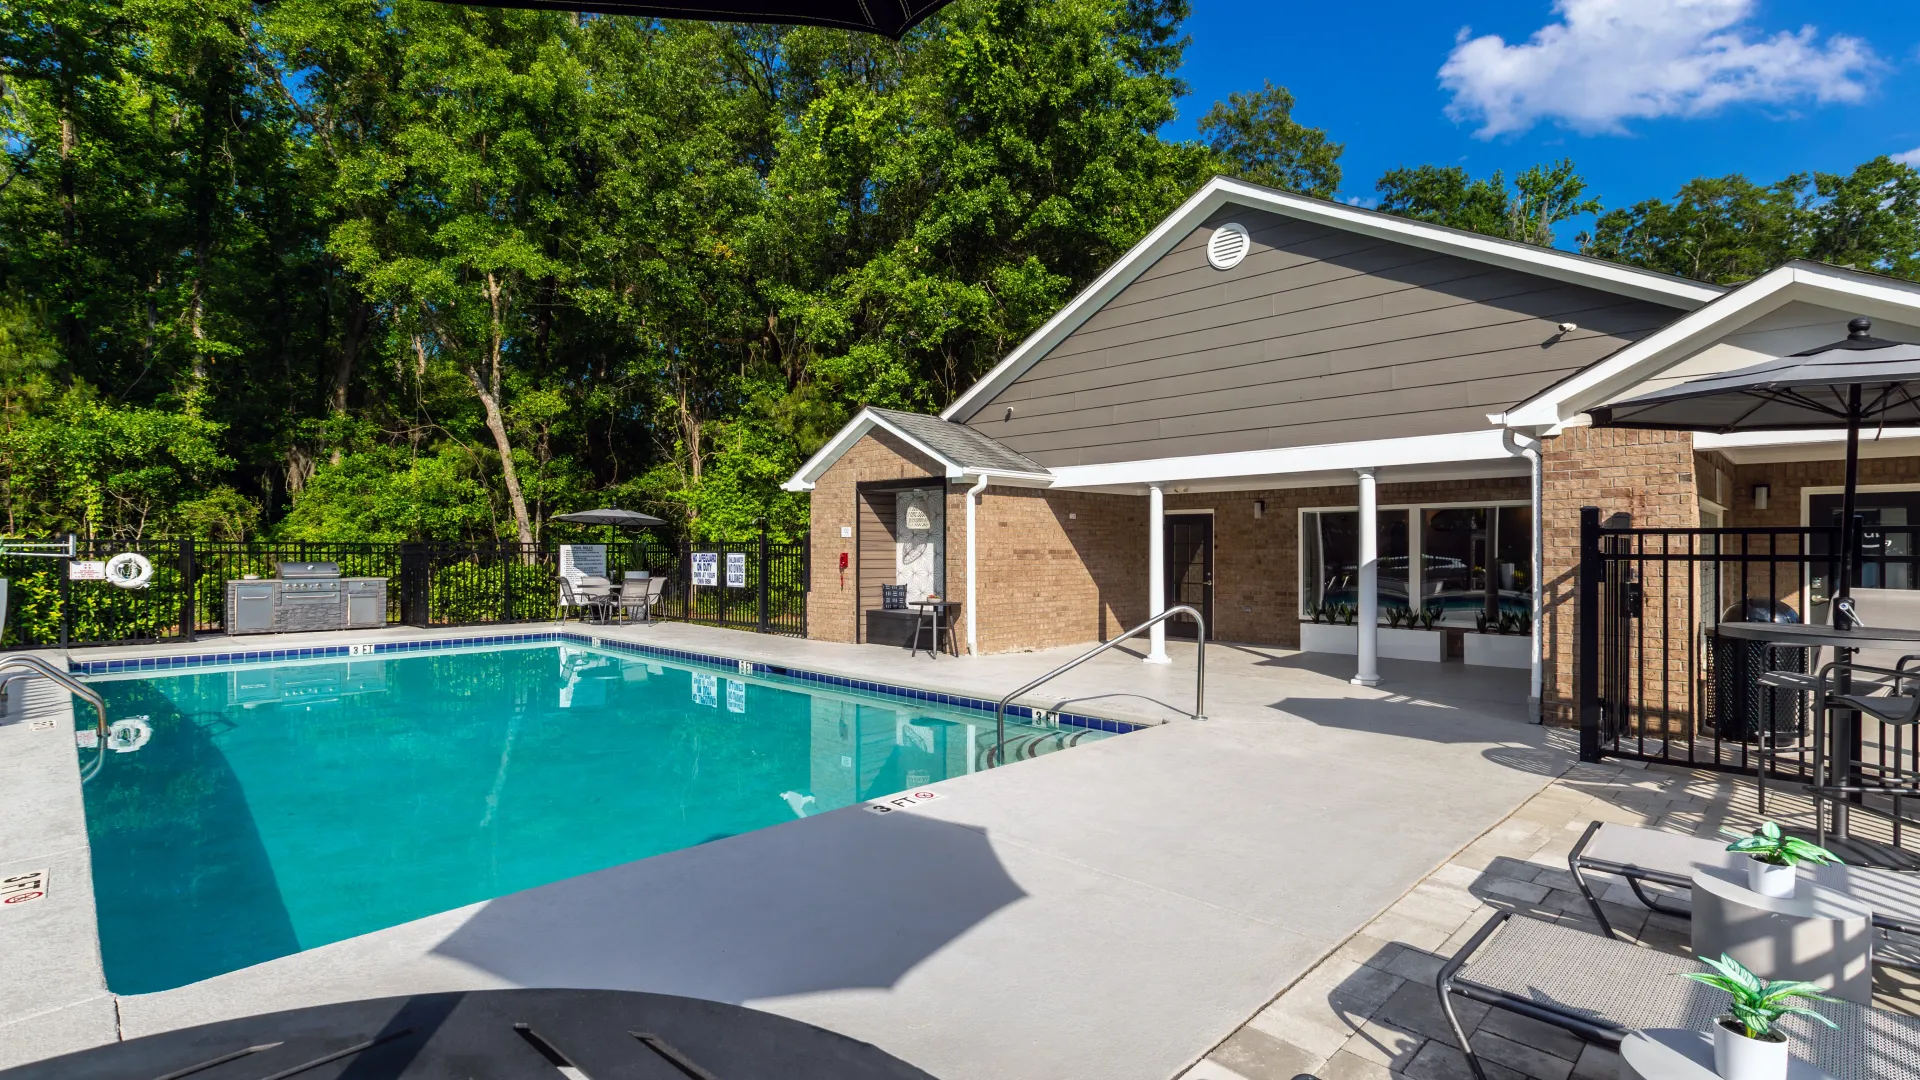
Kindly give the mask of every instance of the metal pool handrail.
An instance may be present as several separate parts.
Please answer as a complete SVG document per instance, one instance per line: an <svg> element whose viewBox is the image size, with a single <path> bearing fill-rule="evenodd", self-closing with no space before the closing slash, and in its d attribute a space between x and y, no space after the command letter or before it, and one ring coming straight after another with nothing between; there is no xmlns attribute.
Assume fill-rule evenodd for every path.
<svg viewBox="0 0 1920 1080"><path fill-rule="evenodd" d="M996 707L997 740L993 765L997 766L1005 763L1005 715L1008 704L1015 698L1075 668L1097 655L1177 614L1190 614L1198 626L1195 711L1190 715L1193 720L1204 720L1204 658L1206 643L1206 628L1203 615L1191 605L1175 605L1141 624L1075 658L1017 689L1000 699Z"/></svg>
<svg viewBox="0 0 1920 1080"><path fill-rule="evenodd" d="M105 702L97 691L66 672L38 657L26 654L12 654L0 658L0 670L23 667L47 678L95 707L97 716L96 756L93 762L82 774L82 783L91 779L101 768L109 737L109 727Z"/></svg>

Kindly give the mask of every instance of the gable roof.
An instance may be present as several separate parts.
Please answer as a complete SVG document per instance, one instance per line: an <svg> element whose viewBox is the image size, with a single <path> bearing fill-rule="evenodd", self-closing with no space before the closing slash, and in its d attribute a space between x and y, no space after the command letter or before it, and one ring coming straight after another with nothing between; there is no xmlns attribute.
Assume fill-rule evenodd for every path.
<svg viewBox="0 0 1920 1080"><path fill-rule="evenodd" d="M988 474L1005 481L1041 486L1051 483L1051 474L1044 467L989 436L964 425L935 416L871 407L862 410L781 487L790 491L809 491L828 468L869 432L876 428L889 432L939 464L949 479Z"/></svg>
<svg viewBox="0 0 1920 1080"><path fill-rule="evenodd" d="M1920 284L1872 273L1805 260L1795 260L1747 282L1545 390L1495 418L1509 427L1547 430L1618 397L1748 323L1796 301L1909 323L1920 322Z"/></svg>
<svg viewBox="0 0 1920 1080"><path fill-rule="evenodd" d="M939 415L964 423L1215 212L1230 204L1265 210L1288 217L1679 308L1692 310L1726 291L1721 287L1547 248L1495 238L1269 188L1234 179L1214 177Z"/></svg>

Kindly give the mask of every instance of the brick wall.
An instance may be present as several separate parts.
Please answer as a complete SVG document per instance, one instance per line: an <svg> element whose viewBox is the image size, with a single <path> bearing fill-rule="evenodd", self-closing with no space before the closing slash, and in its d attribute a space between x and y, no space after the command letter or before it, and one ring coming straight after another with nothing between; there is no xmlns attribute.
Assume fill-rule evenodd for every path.
<svg viewBox="0 0 1920 1080"><path fill-rule="evenodd" d="M1599 506L1603 519L1619 512L1629 513L1637 526L1697 527L1698 515L1695 456L1690 433L1579 427L1543 440L1543 714L1550 723L1574 724L1574 674L1579 518L1582 506ZM1657 640L1666 622L1682 626L1687 614L1677 609L1663 614L1655 603L1645 606L1651 640Z"/></svg>
<svg viewBox="0 0 1920 1080"><path fill-rule="evenodd" d="M855 566L842 573L837 566L843 550L855 562L854 539L841 537L841 527L856 527L856 489L861 482L925 479L931 484L944 483L944 472L935 463L886 431L876 430L861 439L818 479L810 499L811 573L808 600L808 637L824 640L855 643L858 639L859 602ZM950 595L963 595L965 580L964 551L964 497L950 492L947 501L947 587Z"/></svg>
<svg viewBox="0 0 1920 1080"><path fill-rule="evenodd" d="M978 634L982 653L1019 651L1106 640L1147 618L1147 500L1141 497L990 486L977 509L979 593ZM949 563L964 566L964 495L955 513L959 527L956 547L950 548Z"/></svg>

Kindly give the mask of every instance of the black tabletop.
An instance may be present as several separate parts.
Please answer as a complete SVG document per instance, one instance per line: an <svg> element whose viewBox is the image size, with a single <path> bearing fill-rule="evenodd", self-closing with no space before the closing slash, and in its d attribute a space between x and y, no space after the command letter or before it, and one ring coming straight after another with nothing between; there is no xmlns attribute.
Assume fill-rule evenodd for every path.
<svg viewBox="0 0 1920 1080"><path fill-rule="evenodd" d="M712 1001L634 992L554 989L460 992L365 1000L243 1018L134 1039L1 1072L5 1080L163 1080L254 1080L296 1076L301 1080L549 1080L582 1076L597 1080L931 1080L935 1078L868 1044L781 1016Z"/></svg>
<svg viewBox="0 0 1920 1080"><path fill-rule="evenodd" d="M1792 645L1878 650L1915 651L1920 644L1920 629L1860 627L1843 631L1831 626L1766 622L1722 622L1716 632L1724 636Z"/></svg>

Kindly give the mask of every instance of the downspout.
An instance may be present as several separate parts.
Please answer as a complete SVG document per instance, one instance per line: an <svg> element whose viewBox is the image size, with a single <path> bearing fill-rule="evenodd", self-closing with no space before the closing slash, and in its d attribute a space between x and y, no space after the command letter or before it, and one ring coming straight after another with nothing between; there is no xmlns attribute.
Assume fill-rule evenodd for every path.
<svg viewBox="0 0 1920 1080"><path fill-rule="evenodd" d="M989 484L990 476L981 474L974 486L966 491L966 588L965 608L967 645L969 657L978 655L977 639L976 572L976 505Z"/></svg>
<svg viewBox="0 0 1920 1080"><path fill-rule="evenodd" d="M1510 428L1502 428L1503 446L1511 454L1528 458L1531 465L1531 548L1532 570L1530 575L1531 639L1528 714L1535 723L1542 723L1543 675L1541 653L1543 637L1544 519L1543 508L1544 494L1542 444L1540 440L1521 435Z"/></svg>

